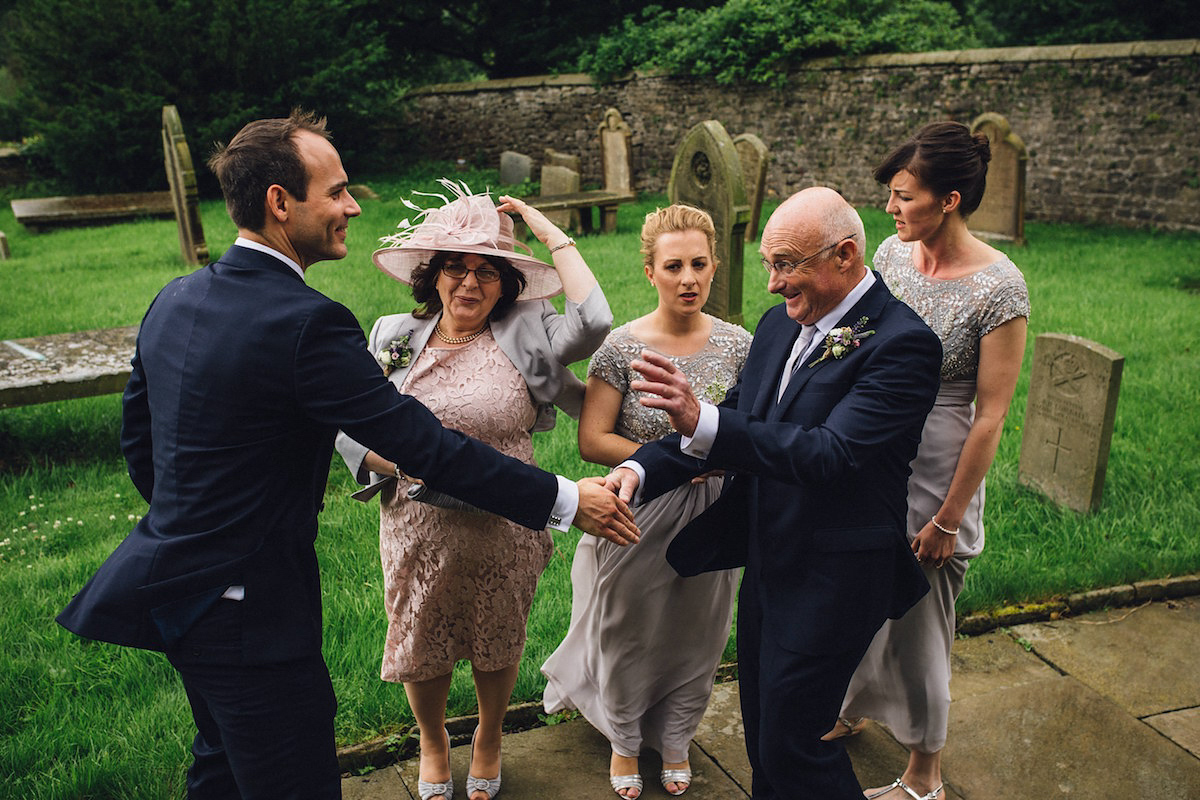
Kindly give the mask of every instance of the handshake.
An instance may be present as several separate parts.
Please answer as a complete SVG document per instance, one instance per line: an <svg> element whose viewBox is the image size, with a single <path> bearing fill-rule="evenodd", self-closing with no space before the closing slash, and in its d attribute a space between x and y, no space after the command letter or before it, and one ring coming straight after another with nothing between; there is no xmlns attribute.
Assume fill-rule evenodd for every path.
<svg viewBox="0 0 1200 800"><path fill-rule="evenodd" d="M638 480L636 473L626 468L619 468L605 477L589 477L577 481L579 492L579 505L573 524L585 532L608 540L618 545L637 544L640 534L628 504L637 488Z"/></svg>

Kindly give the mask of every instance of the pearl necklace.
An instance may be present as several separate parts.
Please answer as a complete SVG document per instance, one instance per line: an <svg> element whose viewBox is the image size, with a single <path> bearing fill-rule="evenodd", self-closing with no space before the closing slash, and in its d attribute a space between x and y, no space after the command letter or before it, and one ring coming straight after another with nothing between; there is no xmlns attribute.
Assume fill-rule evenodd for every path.
<svg viewBox="0 0 1200 800"><path fill-rule="evenodd" d="M488 325L486 324L478 330L465 336L457 337L451 337L444 333L440 326L440 319L435 325L435 333L442 341L448 344L460 345L468 343L479 337L482 333L488 329Z"/></svg>

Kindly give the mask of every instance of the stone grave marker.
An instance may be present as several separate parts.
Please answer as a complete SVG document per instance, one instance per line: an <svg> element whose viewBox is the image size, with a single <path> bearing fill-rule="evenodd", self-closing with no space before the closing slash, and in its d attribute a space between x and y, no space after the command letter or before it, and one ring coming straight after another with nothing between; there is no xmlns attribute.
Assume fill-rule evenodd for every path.
<svg viewBox="0 0 1200 800"><path fill-rule="evenodd" d="M576 193L580 191L580 175L578 171L566 166L558 166L544 163L540 173L541 195L548 196ZM582 231L579 209L545 212L547 218L560 228L578 233Z"/></svg>
<svg viewBox="0 0 1200 800"><path fill-rule="evenodd" d="M603 121L598 128L603 169L604 189L612 191L633 191L633 186L630 140L631 136L631 128L624 122L619 109L610 107L606 110Z"/></svg>
<svg viewBox="0 0 1200 800"><path fill-rule="evenodd" d="M716 257L719 263L705 311L739 325L743 322L742 302L743 254L746 227L750 217L741 167L734 142L719 121L709 120L697 124L687 134L677 150L668 186L668 195L671 203L683 203L703 209L712 216L716 230Z"/></svg>
<svg viewBox="0 0 1200 800"><path fill-rule="evenodd" d="M532 158L523 154L512 151L503 151L500 158L500 182L505 185L516 185L532 178Z"/></svg>
<svg viewBox="0 0 1200 800"><path fill-rule="evenodd" d="M1104 484L1124 359L1120 354L1100 344L1070 334L1046 333L1036 337L1018 470L1018 483L1039 491L1058 503L1079 512L1090 512L1099 507Z"/></svg>
<svg viewBox="0 0 1200 800"><path fill-rule="evenodd" d="M751 133L743 133L733 138L742 168L743 179L751 211L745 234L745 241L755 241L758 237L762 206L765 190L765 181L769 156L768 149L759 137Z"/></svg>
<svg viewBox="0 0 1200 800"><path fill-rule="evenodd" d="M3 231L0 231L0 260L7 260L11 258L11 252L7 238Z"/></svg>
<svg viewBox="0 0 1200 800"><path fill-rule="evenodd" d="M580 156L563 152L557 151L552 148L546 148L544 152L544 157L543 164L550 166L564 167L572 170L577 173L582 173L581 162ZM549 194L547 191L542 193Z"/></svg>
<svg viewBox="0 0 1200 800"><path fill-rule="evenodd" d="M969 229L982 236L1010 240L1024 245L1024 221L1026 194L1026 174L1027 152L1024 142L1013 132L1007 120L999 114L988 112L976 117L971 126L972 132L982 132L988 137L991 150L991 160L989 164L985 191L980 206L968 219Z"/></svg>
<svg viewBox="0 0 1200 800"><path fill-rule="evenodd" d="M162 140L164 152L164 162L179 235L182 258L187 265L202 265L207 263L209 254L203 231L199 208L199 200L195 170L177 109L174 105L165 105L162 110Z"/></svg>

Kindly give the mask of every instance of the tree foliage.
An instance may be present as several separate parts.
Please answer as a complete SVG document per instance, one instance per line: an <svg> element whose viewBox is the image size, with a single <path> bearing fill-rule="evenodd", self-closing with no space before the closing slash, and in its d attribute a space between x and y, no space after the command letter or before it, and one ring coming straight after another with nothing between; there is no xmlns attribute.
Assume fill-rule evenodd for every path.
<svg viewBox="0 0 1200 800"><path fill-rule="evenodd" d="M970 47L976 41L954 6L943 0L908 0L904 4L881 0L730 0L722 5L702 10L688 9L669 10L650 5L638 15L627 17L618 29L602 38L595 49L581 58L580 67L603 80L640 68L658 68L674 74L707 75L726 85L742 81L765 83L781 82L789 68L802 59L823 56Z"/></svg>
<svg viewBox="0 0 1200 800"><path fill-rule="evenodd" d="M966 0L964 9L986 46L1048 45L1074 43L1098 43L1143 40L1175 39L1200 37L1200 19L1194 0L1016 0Z"/></svg>
<svg viewBox="0 0 1200 800"><path fill-rule="evenodd" d="M106 191L164 187L160 133L162 105L177 105L196 161L204 159L215 141L225 141L249 119L284 115L297 104L327 115L343 152L367 144L358 132L395 91L385 67L386 48L366 3L331 0L22 0L9 16L6 37L13 73L21 82L19 101L26 114L26 126L40 135L39 154L77 190Z"/></svg>

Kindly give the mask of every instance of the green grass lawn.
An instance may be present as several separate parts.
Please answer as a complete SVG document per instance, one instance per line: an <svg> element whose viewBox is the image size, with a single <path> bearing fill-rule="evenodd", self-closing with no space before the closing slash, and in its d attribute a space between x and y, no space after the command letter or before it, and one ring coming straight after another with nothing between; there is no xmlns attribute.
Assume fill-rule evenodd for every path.
<svg viewBox="0 0 1200 800"><path fill-rule="evenodd" d="M1145 578L1200 570L1200 458L1200 331L1198 236L1030 222L1027 247L1007 249L1028 279L1033 309L1028 353L996 462L988 477L987 548L969 573L960 613ZM126 533L145 505L128 480L118 448L119 395L0 411L0 709L0 795L33 798L181 796L192 729L182 688L162 656L79 640L52 623L55 615ZM161 285L182 272L174 221L152 221L31 235L16 224L7 203L13 193L0 194L0 227L8 236L15 257L0 264L0 339L135 324ZM1103 507L1088 517L1058 508L1015 483L1033 337L1047 331L1079 334L1126 356ZM325 597L325 651L340 703L336 726L342 744L409 727L411 718L400 687L378 680L379 658L385 630L377 549L377 508L349 500L350 478L336 457L318 541ZM407 213L397 200L416 179L428 189L441 167L425 164L405 178L366 178L384 199L363 202L364 216L350 225L350 258L314 267L310 283L352 308L365 328L380 314L410 309L411 297L369 264L374 242ZM620 211L617 235L584 238L579 245L606 290L618 324L650 310L656 297L641 273L637 236L642 215L666 199L649 196ZM562 637L570 615L569 567L577 534L556 534L557 552L543 576L529 623L529 640L514 701L538 699L544 686L537 668ZM603 472L578 460L574 422L563 417L555 431L534 438L539 464L572 477ZM746 247L745 318L749 327L773 303L753 245ZM210 251L221 253L236 235L221 202L201 205ZM451 694L451 713L469 713L475 704L469 674L462 664ZM890 219L879 210L864 209L871 248L891 231ZM495 171L464 175L477 190L497 181Z"/></svg>

